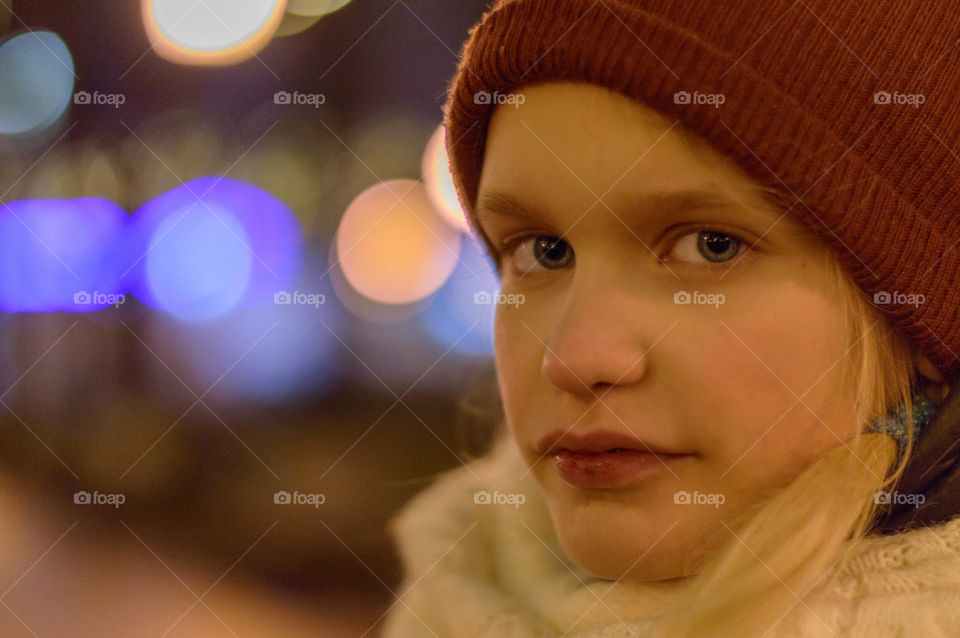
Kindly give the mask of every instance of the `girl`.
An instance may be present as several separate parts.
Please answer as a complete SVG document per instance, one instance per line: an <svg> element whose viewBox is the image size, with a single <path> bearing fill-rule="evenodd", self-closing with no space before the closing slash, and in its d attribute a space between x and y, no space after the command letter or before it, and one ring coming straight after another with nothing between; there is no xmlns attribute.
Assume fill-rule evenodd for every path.
<svg viewBox="0 0 960 638"><path fill-rule="evenodd" d="M506 426L488 456L449 473L412 501L394 527L408 574L385 626L385 636L960 636L960 391L950 391L960 367L959 295L960 189L960 3L913 0L684 3L665 0L505 0L492 9L472 31L446 109L447 145L459 196L500 277L502 292L524 302L497 309L495 358Z"/></svg>

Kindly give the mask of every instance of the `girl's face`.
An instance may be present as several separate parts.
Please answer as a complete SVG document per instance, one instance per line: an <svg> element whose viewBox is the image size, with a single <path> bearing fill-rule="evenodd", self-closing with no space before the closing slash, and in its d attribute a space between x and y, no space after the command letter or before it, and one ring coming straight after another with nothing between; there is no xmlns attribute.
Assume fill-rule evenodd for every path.
<svg viewBox="0 0 960 638"><path fill-rule="evenodd" d="M852 380L845 377L847 334L826 262L826 248L797 222L764 203L749 177L727 158L646 107L606 89L586 84L553 83L528 86L522 99L497 107L490 125L477 206L479 224L498 249L502 298L496 314L496 363L507 422L548 502L560 541L570 558L589 572L606 579L661 580L696 573L698 558L734 533L734 518L786 483L819 454L855 435Z"/></svg>

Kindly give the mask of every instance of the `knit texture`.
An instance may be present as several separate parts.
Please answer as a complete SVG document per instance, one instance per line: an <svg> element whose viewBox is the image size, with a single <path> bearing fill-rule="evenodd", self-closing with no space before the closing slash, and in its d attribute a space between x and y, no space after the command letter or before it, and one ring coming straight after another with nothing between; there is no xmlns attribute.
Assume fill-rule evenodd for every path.
<svg viewBox="0 0 960 638"><path fill-rule="evenodd" d="M388 616L381 635L385 638L448 637L528 638L533 637L605 638L653 636L654 623L675 601L682 585L615 583L594 578L570 562L560 547L545 504L512 439L503 438L491 454L470 465L449 472L417 496L391 524L404 561L407 577L397 590L401 597ZM870 536L849 548L827 586L805 598L782 620L770 638L863 638L920 636L938 638L960 635L960 521L959 517L941 525L885 536ZM525 502L519 505L474 502L479 489L492 494L524 494Z"/></svg>
<svg viewBox="0 0 960 638"><path fill-rule="evenodd" d="M960 372L960 245L960 0L873 0L866 2L831 0L733 0L693 2L670 0L506 0L487 13L471 32L446 107L447 147L457 192L474 231L490 247L474 216L488 124L498 97L528 84L550 81L588 82L604 86L644 103L685 126L734 159L756 181L779 192L778 203L818 235L869 298L881 295L878 305L941 371L951 377ZM708 101L710 96L723 96L723 104Z"/></svg>

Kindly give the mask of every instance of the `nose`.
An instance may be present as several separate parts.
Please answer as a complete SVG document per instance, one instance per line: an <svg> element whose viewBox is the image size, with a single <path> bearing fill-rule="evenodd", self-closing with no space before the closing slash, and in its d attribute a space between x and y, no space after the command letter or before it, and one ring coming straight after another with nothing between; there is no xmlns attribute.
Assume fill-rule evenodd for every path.
<svg viewBox="0 0 960 638"><path fill-rule="evenodd" d="M659 322L650 320L651 308L649 304L639 303L635 292L623 290L612 284L591 283L572 289L553 326L545 347L541 368L542 377L551 385L565 392L580 395L600 394L610 385L630 385L638 382L646 375L649 364L649 350L660 335L651 335Z"/></svg>

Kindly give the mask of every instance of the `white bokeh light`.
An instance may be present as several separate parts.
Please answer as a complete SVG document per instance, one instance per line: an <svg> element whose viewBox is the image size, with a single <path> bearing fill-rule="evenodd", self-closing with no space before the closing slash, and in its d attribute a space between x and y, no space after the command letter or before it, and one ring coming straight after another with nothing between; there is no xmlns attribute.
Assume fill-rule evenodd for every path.
<svg viewBox="0 0 960 638"><path fill-rule="evenodd" d="M303 16L321 16L340 9L348 4L351 0L288 0L287 12Z"/></svg>
<svg viewBox="0 0 960 638"><path fill-rule="evenodd" d="M160 56L181 64L218 65L234 64L254 56L267 44L276 32L284 15L287 4L285 0L171 0L143 0L142 9L143 19L151 44Z"/></svg>

